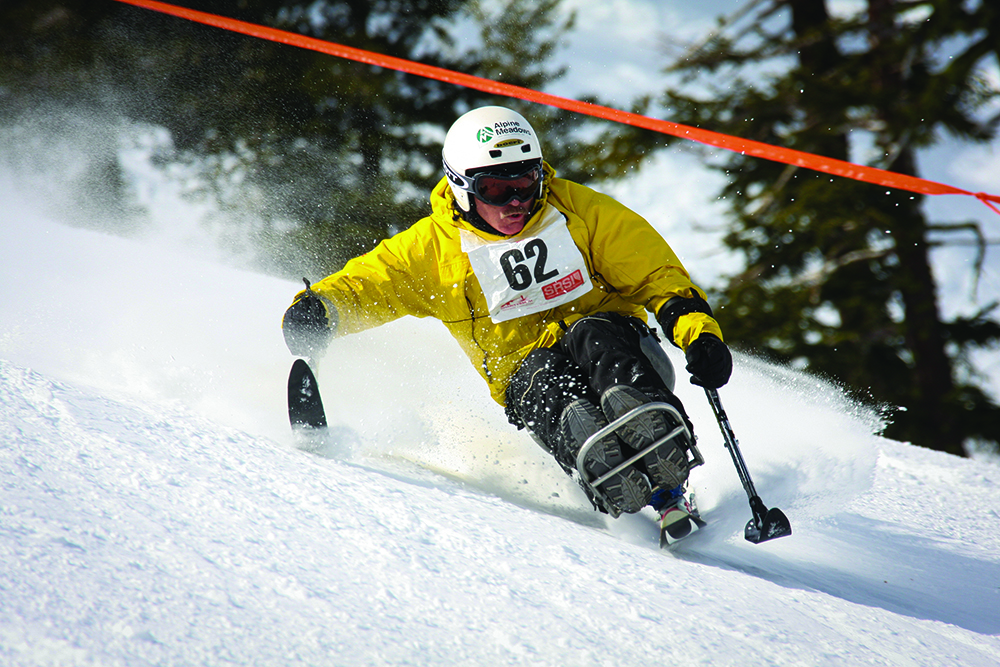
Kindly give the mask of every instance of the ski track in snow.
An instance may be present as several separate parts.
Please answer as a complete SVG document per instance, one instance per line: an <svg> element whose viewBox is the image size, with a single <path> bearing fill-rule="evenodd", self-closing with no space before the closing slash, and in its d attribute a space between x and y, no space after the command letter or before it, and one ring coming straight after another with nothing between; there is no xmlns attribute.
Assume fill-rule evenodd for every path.
<svg viewBox="0 0 1000 667"><path fill-rule="evenodd" d="M318 372L333 431L313 455L297 449L285 420L284 381L290 363L277 323L297 285L199 258L159 240L133 241L58 224L10 180L0 179L0 446L0 663L7 665L315 665L450 664L615 665L997 665L1000 654L1000 468L990 462L961 459L878 438L876 417L821 381L738 354L734 380L720 392L761 497L791 518L793 536L756 546L741 539L750 508L703 395L682 380L677 390L691 414L707 464L693 473L693 487L710 526L670 552L659 551L651 515L604 519L529 437L511 429L456 346L435 322L409 320L336 342Z"/></svg>

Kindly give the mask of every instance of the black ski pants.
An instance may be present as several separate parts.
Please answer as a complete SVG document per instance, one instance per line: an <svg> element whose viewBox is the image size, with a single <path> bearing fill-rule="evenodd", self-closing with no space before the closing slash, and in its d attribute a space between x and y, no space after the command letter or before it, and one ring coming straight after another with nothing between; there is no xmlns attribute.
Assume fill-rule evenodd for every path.
<svg viewBox="0 0 1000 667"><path fill-rule="evenodd" d="M571 403L579 399L587 399L597 406L604 391L617 384L630 385L650 396L651 400L661 400L672 404L686 417L681 403L668 388L641 347L641 335L652 335L645 323L636 318L609 312L585 316L572 324L558 343L551 347L532 350L512 377L506 393L506 411L509 421L519 428L528 427L554 455L561 450L557 442L561 412ZM575 467L575 461L561 459L569 457L567 452L557 460L564 466Z"/></svg>

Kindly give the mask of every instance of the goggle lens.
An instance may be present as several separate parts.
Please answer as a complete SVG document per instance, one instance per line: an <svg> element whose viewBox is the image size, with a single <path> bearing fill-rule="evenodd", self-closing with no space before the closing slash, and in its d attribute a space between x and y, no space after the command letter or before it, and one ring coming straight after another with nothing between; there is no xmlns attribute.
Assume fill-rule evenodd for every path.
<svg viewBox="0 0 1000 667"><path fill-rule="evenodd" d="M474 183L474 194L488 204L496 206L505 206L514 200L527 201L537 195L540 181L542 177L542 171L540 167L534 167L526 173L518 176L506 177L483 174L476 176Z"/></svg>

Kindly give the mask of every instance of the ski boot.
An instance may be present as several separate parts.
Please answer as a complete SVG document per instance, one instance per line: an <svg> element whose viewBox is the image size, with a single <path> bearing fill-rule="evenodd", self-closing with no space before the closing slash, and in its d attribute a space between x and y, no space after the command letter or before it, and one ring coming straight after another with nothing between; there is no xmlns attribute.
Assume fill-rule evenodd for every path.
<svg viewBox="0 0 1000 667"><path fill-rule="evenodd" d="M684 495L683 490L691 469L704 462L685 420L676 407L667 403L656 403L646 394L630 386L616 385L605 391L601 398L601 407L610 420L622 424L618 434L630 448L636 451L654 485L654 492L650 503L659 516L660 548L668 547L695 532L705 525L693 504Z"/></svg>
<svg viewBox="0 0 1000 667"><path fill-rule="evenodd" d="M561 414L558 438L561 452L565 458L576 457L576 464L581 476L581 484L598 506L615 518L622 513L637 513L651 501L652 492L649 481L641 471L631 465L635 461L625 462L620 441L613 432L608 430L606 418L594 404L584 399L579 399L567 406Z"/></svg>
<svg viewBox="0 0 1000 667"><path fill-rule="evenodd" d="M642 468L648 471L655 489L671 489L684 484L691 468L704 463L685 420L676 407L665 402L652 402L645 395L630 387L617 386L605 392L606 401L602 396L602 407L615 416L614 420L591 434L582 445L576 457L576 468L580 475L582 484L589 494L608 505L603 488L606 482L635 469L642 477ZM599 443L618 442L619 437L635 452L619 449L619 456L605 462L610 468L605 472L591 469L587 465L593 448L607 446ZM601 416L592 423L606 424ZM618 393L630 400L616 398ZM655 420L650 417L655 413L659 416Z"/></svg>
<svg viewBox="0 0 1000 667"><path fill-rule="evenodd" d="M688 452L694 449L694 439L684 419L675 407L666 403L654 403L649 396L630 386L616 385L605 391L601 397L601 408L609 420L622 422L618 435L632 449L643 454L642 461L655 487L666 490L682 486L687 480L690 469L700 464L698 453L694 462L688 459ZM642 406L660 405L659 409L647 409Z"/></svg>

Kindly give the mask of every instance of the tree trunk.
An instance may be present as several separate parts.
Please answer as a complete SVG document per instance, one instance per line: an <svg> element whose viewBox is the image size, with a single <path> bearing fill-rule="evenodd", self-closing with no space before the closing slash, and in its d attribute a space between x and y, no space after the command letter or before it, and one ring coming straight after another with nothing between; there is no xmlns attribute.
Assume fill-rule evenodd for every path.
<svg viewBox="0 0 1000 667"><path fill-rule="evenodd" d="M946 353L944 332L937 301L937 290L930 262L926 220L920 208L920 199L899 194L891 198L897 204L889 218L899 265L897 271L900 296L904 307L904 320L901 324L908 348L912 354L913 381L912 390L913 402L910 414L901 416L899 434L905 440L917 435L926 446L964 456L963 444L953 421L955 415L948 405L954 386L951 362ZM888 47L894 27L894 0L869 0L869 26L870 52L874 57L876 98L894 99L896 104L906 104L906 83L901 62L878 52ZM889 168L900 173L917 176L913 150L904 144L900 146L893 134L895 117L892 106L876 110L886 128L877 139L877 144L899 152ZM886 95L887 91L896 91L893 96Z"/></svg>
<svg viewBox="0 0 1000 667"><path fill-rule="evenodd" d="M914 381L912 387L913 403L910 414L902 416L901 439L912 439L916 434L925 446L963 456L964 449L960 433L953 421L955 417L948 404L954 389L951 361L946 353L944 331L937 300L937 290L930 262L926 220L916 204L907 198L899 206L900 214L894 218L891 230L895 243L895 252L899 261L898 282L905 315L902 325L907 348L911 351ZM912 150L904 149L892 166L894 171L915 176Z"/></svg>

